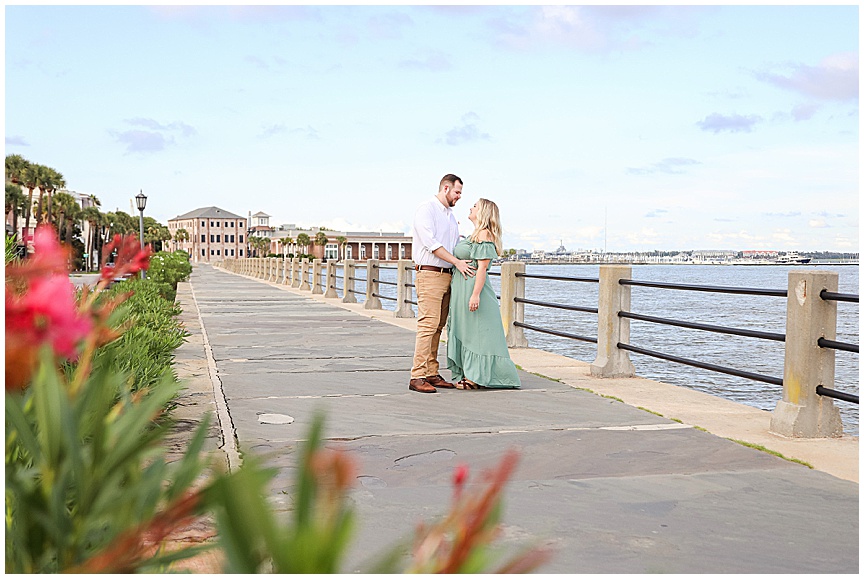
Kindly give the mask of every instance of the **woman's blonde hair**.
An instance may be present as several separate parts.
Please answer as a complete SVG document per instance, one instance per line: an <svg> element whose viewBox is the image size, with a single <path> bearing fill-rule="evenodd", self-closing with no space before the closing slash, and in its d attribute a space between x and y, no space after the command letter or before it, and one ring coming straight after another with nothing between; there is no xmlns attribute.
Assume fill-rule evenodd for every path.
<svg viewBox="0 0 864 579"><path fill-rule="evenodd" d="M469 240L476 243L480 241L478 237L479 232L484 229L490 232L496 251L499 256L502 254L502 231L500 223L499 211L497 205L488 199L480 198L477 203L477 211L475 229L473 233L469 236Z"/></svg>

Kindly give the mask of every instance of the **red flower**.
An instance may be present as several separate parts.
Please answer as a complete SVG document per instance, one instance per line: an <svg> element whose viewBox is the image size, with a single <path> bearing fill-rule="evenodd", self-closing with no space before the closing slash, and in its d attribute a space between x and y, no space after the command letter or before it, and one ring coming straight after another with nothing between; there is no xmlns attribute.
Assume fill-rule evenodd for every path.
<svg viewBox="0 0 864 579"><path fill-rule="evenodd" d="M459 464L454 470L453 483L456 488L459 488L463 487L468 475L468 466L464 464Z"/></svg>
<svg viewBox="0 0 864 579"><path fill-rule="evenodd" d="M134 274L149 268L149 260L152 253L151 247L148 245L141 249L140 244L136 236L115 234L114 238L103 250L103 260L107 262L108 258L116 248L117 254L114 266L103 263L101 274L101 281L110 281L121 276Z"/></svg>

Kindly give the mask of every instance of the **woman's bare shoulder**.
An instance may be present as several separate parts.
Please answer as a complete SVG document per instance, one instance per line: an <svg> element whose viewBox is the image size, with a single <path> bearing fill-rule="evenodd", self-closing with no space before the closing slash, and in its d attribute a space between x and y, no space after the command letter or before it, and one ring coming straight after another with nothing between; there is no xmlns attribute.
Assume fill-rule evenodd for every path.
<svg viewBox="0 0 864 579"><path fill-rule="evenodd" d="M483 242L492 242L493 238L491 232L487 229L482 229L477 232L476 239Z"/></svg>

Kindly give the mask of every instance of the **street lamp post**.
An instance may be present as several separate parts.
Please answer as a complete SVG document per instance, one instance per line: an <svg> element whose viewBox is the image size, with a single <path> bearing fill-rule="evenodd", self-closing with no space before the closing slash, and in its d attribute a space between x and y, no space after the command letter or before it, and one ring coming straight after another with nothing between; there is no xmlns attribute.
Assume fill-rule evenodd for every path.
<svg viewBox="0 0 864 579"><path fill-rule="evenodd" d="M140 242L140 246L143 251L144 248L144 236L143 213L146 206L147 198L141 189L139 193L135 198L137 207L139 211L139 222ZM141 279L145 279L145 272L143 269L140 271Z"/></svg>

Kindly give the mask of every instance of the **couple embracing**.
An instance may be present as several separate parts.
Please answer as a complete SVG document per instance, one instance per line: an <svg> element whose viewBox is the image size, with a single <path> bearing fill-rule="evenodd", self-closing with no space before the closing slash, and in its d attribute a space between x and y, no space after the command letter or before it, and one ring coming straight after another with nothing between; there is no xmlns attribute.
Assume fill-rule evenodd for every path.
<svg viewBox="0 0 864 579"><path fill-rule="evenodd" d="M521 384L508 352L497 298L488 278L488 269L492 261L502 253L501 230L498 208L494 202L482 198L470 209L468 217L475 227L470 237L460 239L458 224L452 209L462 196L463 181L455 175L447 174L440 181L438 193L420 206L415 215L413 231L413 253L418 310L418 317L415 350L409 385L410 390L423 393L436 393L436 388L456 388L468 390L492 388L519 388ZM447 364L455 383L447 382L439 373L438 351L441 333L447 324Z"/></svg>

